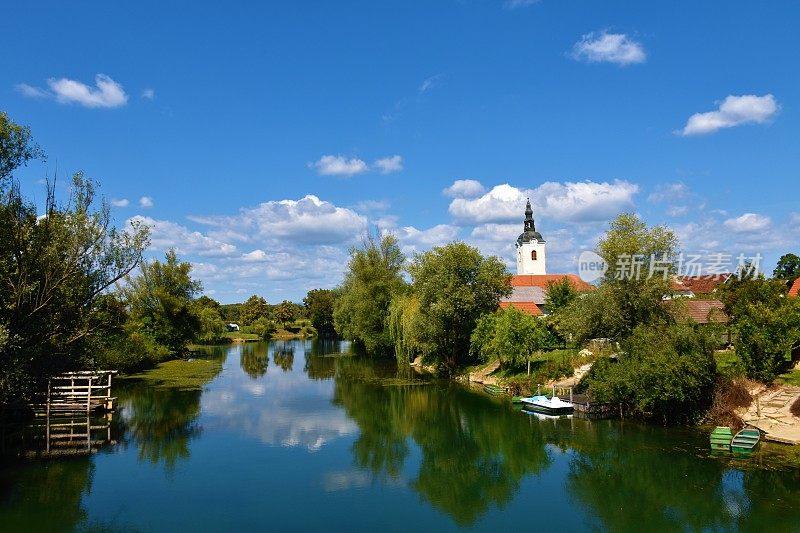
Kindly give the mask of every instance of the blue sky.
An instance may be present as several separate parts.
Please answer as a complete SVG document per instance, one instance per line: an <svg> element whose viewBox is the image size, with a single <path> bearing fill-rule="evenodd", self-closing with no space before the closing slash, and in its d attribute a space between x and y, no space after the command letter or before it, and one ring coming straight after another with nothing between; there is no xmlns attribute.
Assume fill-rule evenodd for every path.
<svg viewBox="0 0 800 533"><path fill-rule="evenodd" d="M50 158L17 173L26 193L43 197L41 178L57 174L62 184L77 169L99 181L119 226L136 216L153 226L152 257L174 246L182 258L191 260L208 293L224 302L241 301L254 292L273 302L287 298L299 301L308 289L338 284L349 249L369 227L396 232L408 254L460 238L511 263L526 196L531 195L538 228L548 241L548 271L574 273L577 254L592 247L615 214L627 210L675 229L688 252L762 253L767 274L783 252L800 253L800 204L797 199L800 77L795 74L800 6L792 2L748 3L440 0L433 2L80 2L18 2L5 6L0 21L0 109L29 127Z"/></svg>

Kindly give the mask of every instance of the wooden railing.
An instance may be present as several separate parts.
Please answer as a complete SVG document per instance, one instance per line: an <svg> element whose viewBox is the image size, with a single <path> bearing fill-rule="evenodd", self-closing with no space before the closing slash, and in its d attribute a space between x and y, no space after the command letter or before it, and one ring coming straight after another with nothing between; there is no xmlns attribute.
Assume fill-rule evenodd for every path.
<svg viewBox="0 0 800 533"><path fill-rule="evenodd" d="M116 398L111 395L112 377L118 371L77 371L50 377L47 384L47 391L42 401L33 404L34 411L39 415L43 415L84 412L88 414L94 411L110 411L114 409L114 402Z"/></svg>

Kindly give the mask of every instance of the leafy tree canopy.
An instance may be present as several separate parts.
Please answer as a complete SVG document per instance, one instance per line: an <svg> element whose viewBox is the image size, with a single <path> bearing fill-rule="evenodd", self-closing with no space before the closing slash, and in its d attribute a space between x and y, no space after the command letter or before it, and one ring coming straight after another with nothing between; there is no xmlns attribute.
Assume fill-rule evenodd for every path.
<svg viewBox="0 0 800 533"><path fill-rule="evenodd" d="M321 337L331 337L335 336L335 331L333 315L335 300L335 292L331 290L321 289L314 289L309 291L303 301L305 307L313 326Z"/></svg>
<svg viewBox="0 0 800 533"><path fill-rule="evenodd" d="M773 277L777 279L786 281L791 283L800 276L800 257L793 253L787 253L779 258L779 259L773 273Z"/></svg>
<svg viewBox="0 0 800 533"><path fill-rule="evenodd" d="M253 295L239 307L239 319L243 325L249 325L254 323L260 319L265 319L269 318L270 312L269 306L263 297L257 295Z"/></svg>

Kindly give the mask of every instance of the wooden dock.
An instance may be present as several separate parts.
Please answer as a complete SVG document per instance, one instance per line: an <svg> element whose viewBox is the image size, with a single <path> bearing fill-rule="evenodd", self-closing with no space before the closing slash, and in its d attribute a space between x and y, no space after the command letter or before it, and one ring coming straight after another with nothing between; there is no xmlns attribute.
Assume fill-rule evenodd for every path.
<svg viewBox="0 0 800 533"><path fill-rule="evenodd" d="M113 411L116 398L111 395L112 377L117 371L105 370L101 371L85 371L69 372L48 378L46 394L39 396L38 400L30 405L37 416L46 416L69 413L84 413L88 414L98 411Z"/></svg>

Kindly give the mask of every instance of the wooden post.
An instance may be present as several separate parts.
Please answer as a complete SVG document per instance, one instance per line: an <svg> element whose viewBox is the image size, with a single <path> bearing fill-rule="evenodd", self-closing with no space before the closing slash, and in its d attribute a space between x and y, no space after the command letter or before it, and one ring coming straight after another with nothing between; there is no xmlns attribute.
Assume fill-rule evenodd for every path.
<svg viewBox="0 0 800 533"><path fill-rule="evenodd" d="M91 408L92 378L91 375L88 379L88 388L87 393L86 408L87 416L88 418Z"/></svg>

